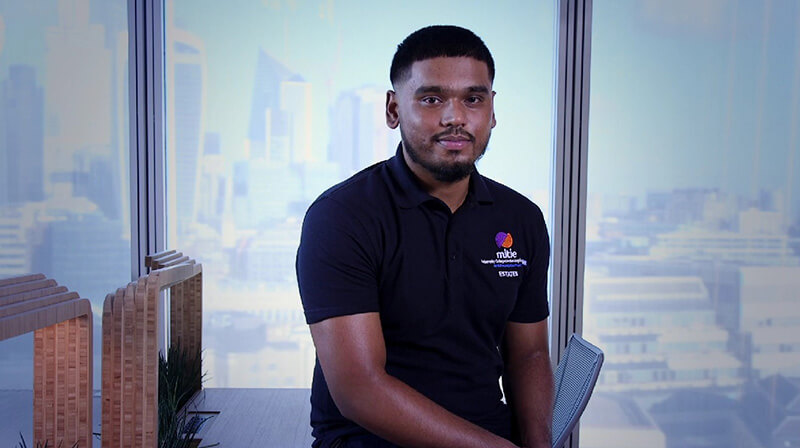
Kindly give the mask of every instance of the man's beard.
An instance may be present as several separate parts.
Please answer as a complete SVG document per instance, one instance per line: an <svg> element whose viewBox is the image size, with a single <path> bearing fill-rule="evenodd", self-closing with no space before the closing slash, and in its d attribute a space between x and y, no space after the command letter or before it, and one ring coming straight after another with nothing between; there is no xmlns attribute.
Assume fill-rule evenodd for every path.
<svg viewBox="0 0 800 448"><path fill-rule="evenodd" d="M447 183L452 183L463 179L469 176L475 169L475 163L484 155L487 145L482 148L479 155L473 162L437 163L425 159L417 148L410 144L404 134L401 127L400 131L402 143L412 161L421 166L433 176L437 181ZM474 137L470 136L474 141Z"/></svg>

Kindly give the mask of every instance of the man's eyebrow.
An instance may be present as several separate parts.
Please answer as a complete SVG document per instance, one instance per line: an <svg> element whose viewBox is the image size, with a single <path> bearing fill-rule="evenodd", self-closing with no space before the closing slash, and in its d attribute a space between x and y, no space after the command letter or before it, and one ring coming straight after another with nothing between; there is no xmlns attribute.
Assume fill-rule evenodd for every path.
<svg viewBox="0 0 800 448"><path fill-rule="evenodd" d="M421 86L415 90L415 95L434 94L441 94L448 90L440 86ZM490 91L487 86L479 85L475 85L467 88L466 91L470 93L481 93L488 94Z"/></svg>
<svg viewBox="0 0 800 448"><path fill-rule="evenodd" d="M415 91L415 95L421 95L434 93L435 94L440 94L444 92L443 88L439 86L421 86Z"/></svg>
<svg viewBox="0 0 800 448"><path fill-rule="evenodd" d="M472 86L467 89L471 93L481 93L488 94L490 90L489 89L488 87L480 85L475 85L477 86Z"/></svg>

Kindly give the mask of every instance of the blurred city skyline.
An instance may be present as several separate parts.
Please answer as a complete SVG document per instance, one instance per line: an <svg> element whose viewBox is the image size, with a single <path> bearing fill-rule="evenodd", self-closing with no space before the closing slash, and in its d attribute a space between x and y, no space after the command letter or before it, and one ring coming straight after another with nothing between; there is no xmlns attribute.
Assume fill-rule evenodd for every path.
<svg viewBox="0 0 800 448"><path fill-rule="evenodd" d="M797 121L798 76L795 59L782 57L785 46L797 48L799 36L790 22L797 19L797 7L791 2L740 2L708 1L701 6L682 0L667 6L648 0L635 3L634 8L623 2L602 4L597 10L612 27L595 26L593 33L608 45L593 44L593 86L635 76L620 95L609 99L597 91L592 97L592 108L610 112L591 116L599 123L591 141L615 139L613 147L637 163L657 153L700 157L698 164L676 164L663 155L661 170L655 175L610 175L626 167L613 165L614 158L602 156L602 145L594 149L592 163L603 179L618 177L614 182L592 182L591 189L616 194L635 194L643 190L667 190L679 181L678 188L714 187L755 196L761 187L786 190L789 153L775 152L773 148L796 148L798 141L792 123ZM188 29L202 41L208 57L216 62L206 66L209 84L227 84L227 89L207 89L206 130L224 134L233 158L243 156L248 124L234 112L250 110L250 91L260 50L316 85L312 121L325 136L328 126L327 107L318 107L320 102L333 103L337 91L368 86L381 90L389 89L388 68L394 46L414 27L413 22L430 23L419 18L409 22L386 24L391 27L366 43L342 30L353 16L380 17L379 10L357 8L353 2L242 2L235 8L215 2L181 10L172 30ZM1 41L25 44L0 46L0 73L7 76L10 65L29 65L40 75L45 71L46 42L44 29L59 20L54 1L5 2L0 18L11 13L22 18L0 27ZM505 123L510 130L527 129L519 119L534 113L549 141L551 100L532 108L529 102L511 102L509 113L499 116L492 147L517 147L518 137L500 135ZM534 58L544 54L548 63L524 62L529 67L552 67L552 37L518 42L493 39L489 30L485 39L497 58L518 59L522 47ZM499 64L495 86L499 104L522 93L502 89L510 80L517 84L522 75ZM637 113L638 107L651 124L630 129L620 122L604 125L617 114ZM124 29L126 21L102 22L104 11L121 6L95 6L90 9L90 20L98 27ZM552 4L539 2L535 24L552 30ZM550 69L534 69L531 85L551 82ZM315 139L311 156L322 161L327 151L325 140ZM342 48L358 47L364 56L343 61ZM479 33L488 26L473 18L465 20ZM621 38L623 31L639 33L634 40ZM530 18L520 14L507 15L519 23ZM685 44L698 37L704 39L704 46ZM313 41L315 50L312 56L303 48ZM668 72L657 70L660 63L674 68ZM649 101L644 100L666 92L676 93ZM800 187L792 173L792 192ZM224 25L237 16L236 28ZM663 127L665 123L686 123L678 127ZM529 164L502 169L523 170ZM685 145L687 136L692 136L692 146ZM667 90L641 89L647 85ZM708 116L726 117L722 120L710 120ZM489 165L491 152L482 163ZM548 188L547 181L537 187ZM748 174L745 183L740 174Z"/></svg>
<svg viewBox="0 0 800 448"><path fill-rule="evenodd" d="M800 89L800 4L793 2L654 1L620 2L594 0L584 326L586 336L606 351L606 364L582 428L582 447L607 447L609 427L649 446L730 446L736 435L744 446L771 448L799 411L775 402L764 406L777 417L767 423L748 414L762 405L770 386L800 395L800 222L800 184L796 177ZM314 357L295 282L294 258L305 208L325 189L362 168L393 155L399 136L384 125L383 104L393 47L414 28L450 18L455 3L411 3L391 21L382 10L339 1L186 2L167 1L165 95L168 244L204 262L204 367L209 373L205 387L309 387ZM130 280L130 246L126 3L119 1L62 0L0 4L0 277L40 271L88 297L97 311L105 295ZM468 14L457 22L481 34L495 55L498 124L480 172L515 188L549 211L551 175L554 4L511 2L493 8L473 0L456 4ZM0 389L29 388L30 340L3 341ZM709 408L698 419L726 434L712 441L697 433L682 412L693 406L690 395L703 396ZM367 42L357 23L385 24ZM99 318L95 317L95 351L99 353ZM525 30L509 40L506 29ZM96 353L95 385L101 371Z"/></svg>

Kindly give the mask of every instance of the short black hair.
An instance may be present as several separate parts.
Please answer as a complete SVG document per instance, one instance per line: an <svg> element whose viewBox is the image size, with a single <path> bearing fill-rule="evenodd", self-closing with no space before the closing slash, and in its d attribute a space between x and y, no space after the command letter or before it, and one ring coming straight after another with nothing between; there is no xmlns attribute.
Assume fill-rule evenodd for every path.
<svg viewBox="0 0 800 448"><path fill-rule="evenodd" d="M414 62L440 57L470 57L487 64L490 80L494 81L495 71L494 62L490 52L482 40L470 30L461 27L450 25L432 25L415 31L403 40L398 46L393 58L390 70L390 80L393 86L398 81L407 76Z"/></svg>

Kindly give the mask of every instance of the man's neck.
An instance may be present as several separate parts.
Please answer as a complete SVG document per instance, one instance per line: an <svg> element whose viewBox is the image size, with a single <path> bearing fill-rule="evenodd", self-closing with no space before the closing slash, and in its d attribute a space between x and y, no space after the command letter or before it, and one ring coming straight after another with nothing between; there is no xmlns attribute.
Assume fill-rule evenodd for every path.
<svg viewBox="0 0 800 448"><path fill-rule="evenodd" d="M453 214L464 202L468 193L470 176L464 178L454 182L443 182L436 179L431 173L421 166L410 159L404 150L403 153L404 159L406 163L428 194L444 202Z"/></svg>

